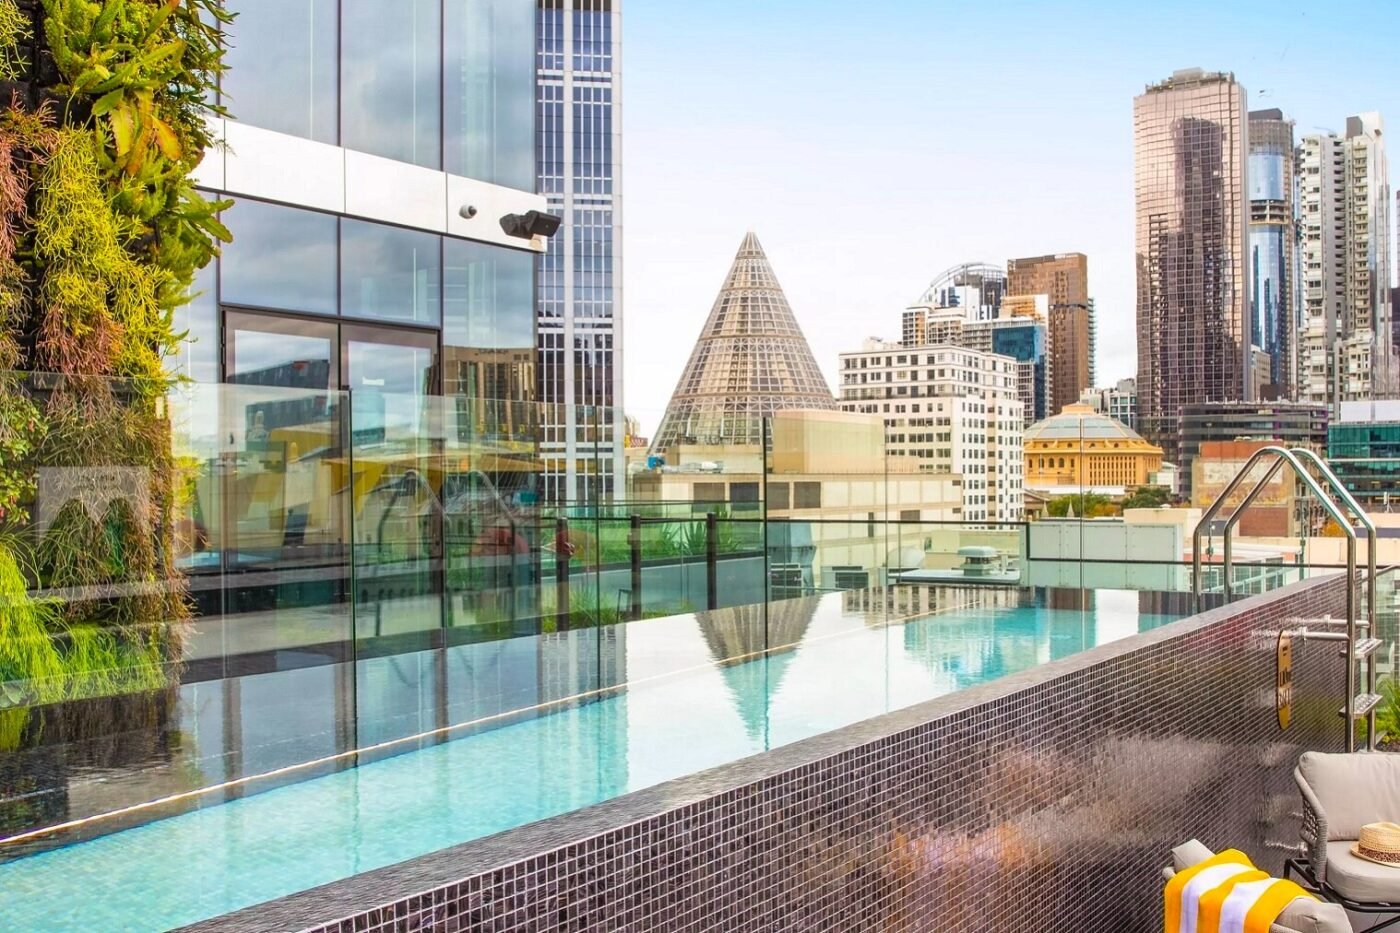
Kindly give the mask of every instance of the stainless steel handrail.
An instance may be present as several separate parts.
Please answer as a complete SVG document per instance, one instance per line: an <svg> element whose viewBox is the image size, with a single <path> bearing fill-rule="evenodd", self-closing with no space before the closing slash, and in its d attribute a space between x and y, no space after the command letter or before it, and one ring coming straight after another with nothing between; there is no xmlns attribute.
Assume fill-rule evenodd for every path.
<svg viewBox="0 0 1400 933"><path fill-rule="evenodd" d="M1289 450L1275 446L1267 446L1256 451L1205 512L1195 528L1193 535L1193 593L1198 599L1201 594L1201 543L1206 530L1224 506L1231 495L1240 487L1257 464L1268 456L1279 458L1265 478L1265 483L1275 475L1283 462L1287 462L1314 493L1331 516L1337 521L1354 545L1356 536L1349 519L1345 517L1330 498L1323 494L1316 482ZM1225 539L1227 565L1231 556L1228 534ZM1226 566L1225 585L1228 594L1230 568ZM1256 484L1256 489L1250 492L1256 497L1263 484ZM1237 509L1235 515L1241 514L1242 509ZM1349 572L1354 577L1354 566Z"/></svg>
<svg viewBox="0 0 1400 933"><path fill-rule="evenodd" d="M1378 532L1374 522L1332 470L1327 462L1313 451L1305 448L1294 448L1292 453L1314 466L1327 484L1356 516L1359 524L1365 529L1367 538L1367 601L1368 637L1377 638L1377 556ZM1377 666L1373 648L1365 657L1366 671L1366 691L1369 696L1377 693ZM1376 722L1376 708L1373 704L1367 715L1367 748L1375 752L1378 736ZM1354 622L1348 621L1348 673L1354 676L1356 636ZM1349 729L1349 747L1354 733Z"/></svg>
<svg viewBox="0 0 1400 933"><path fill-rule="evenodd" d="M1255 452L1202 516L1193 534L1193 593L1199 601L1202 586L1201 549L1202 538L1210 523L1259 462L1272 456L1275 460L1263 477L1253 486L1227 520L1223 532L1222 589L1227 599L1231 596L1233 555L1231 533L1238 520L1286 463L1337 523L1347 537L1346 604L1347 632L1346 697L1344 711L1347 732L1346 745L1348 751L1355 750L1356 659L1357 533L1350 520L1301 463L1297 453L1318 467L1329 487L1340 490L1339 497L1367 531L1370 566L1368 616L1374 633L1375 596L1375 526L1326 465L1310 451L1293 451L1277 446L1267 446ZM1374 747L1375 736L1374 713L1373 709L1368 715L1368 744ZM1375 665L1372 659L1368 666L1368 693L1374 693Z"/></svg>
<svg viewBox="0 0 1400 933"><path fill-rule="evenodd" d="M1291 453L1316 467L1327 484L1356 516L1359 524L1367 531L1368 610L1367 614L1374 635L1376 623L1377 544L1378 532L1375 523L1332 470L1327 462L1312 450L1305 448L1293 448Z"/></svg>

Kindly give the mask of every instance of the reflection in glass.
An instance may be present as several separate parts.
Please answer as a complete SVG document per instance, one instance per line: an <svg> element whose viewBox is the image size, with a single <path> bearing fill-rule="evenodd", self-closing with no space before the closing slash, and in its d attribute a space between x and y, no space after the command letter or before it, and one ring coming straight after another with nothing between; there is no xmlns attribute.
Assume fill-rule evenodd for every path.
<svg viewBox="0 0 1400 933"><path fill-rule="evenodd" d="M232 383L290 388L326 390L337 387L337 362L335 352L335 325L329 322L305 321L270 316L229 312L227 320L227 381Z"/></svg>
<svg viewBox="0 0 1400 933"><path fill-rule="evenodd" d="M346 327L345 355L354 416L353 430L355 443L380 442L396 439L406 439L411 442L425 432L424 409L435 372L436 352L431 346L413 346L370 339L358 339L357 328Z"/></svg>
<svg viewBox="0 0 1400 933"><path fill-rule="evenodd" d="M190 290L191 300L174 310L173 329L175 333L184 335L168 364L173 375L204 383L218 382L218 306L216 288L215 263L211 263L198 271Z"/></svg>
<svg viewBox="0 0 1400 933"><path fill-rule="evenodd" d="M440 318L440 239L437 235L347 219L342 224L342 257L343 315L424 324L437 324Z"/></svg>
<svg viewBox="0 0 1400 933"><path fill-rule="evenodd" d="M342 0L342 146L430 168L441 167L441 12L438 0L400 0L391 4L378 0Z"/></svg>
<svg viewBox="0 0 1400 933"><path fill-rule="evenodd" d="M321 142L336 144L338 131L336 58L337 54L338 13L336 0L228 0L226 5L236 18L225 28L229 38L225 54L228 67L221 80L223 102L240 122Z"/></svg>
<svg viewBox="0 0 1400 933"><path fill-rule="evenodd" d="M535 190L534 115L535 82L534 63L534 5L513 0L446 0L444 16L446 34L444 71L445 99L444 151L446 171L510 187Z"/></svg>
<svg viewBox="0 0 1400 933"><path fill-rule="evenodd" d="M530 254L447 238L441 252L445 268L442 295L442 349L445 394L484 399L530 399L535 393L535 260ZM504 415L515 415L525 406L509 406Z"/></svg>
<svg viewBox="0 0 1400 933"><path fill-rule="evenodd" d="M233 235L233 241L222 247L220 297L223 303L331 314L336 313L336 217L249 200L241 200L221 217Z"/></svg>

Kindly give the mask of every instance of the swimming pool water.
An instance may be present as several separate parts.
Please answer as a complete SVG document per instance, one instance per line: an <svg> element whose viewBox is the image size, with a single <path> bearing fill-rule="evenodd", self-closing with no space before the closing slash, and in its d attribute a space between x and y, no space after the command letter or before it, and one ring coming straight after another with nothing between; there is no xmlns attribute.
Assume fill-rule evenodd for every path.
<svg viewBox="0 0 1400 933"><path fill-rule="evenodd" d="M208 918L585 806L990 680L1161 624L1172 617L1138 612L1138 594L1098 591L1094 610L1064 610L1038 605L963 609L875 627L861 624L835 593L820 600L798 646L737 664L705 666L651 678L640 663L629 668L628 680L640 681L620 693L363 766L188 813L0 865L0 931L163 930ZM629 649L653 660L665 653L641 651L647 641L671 647L697 640L697 618L683 616L628 626Z"/></svg>

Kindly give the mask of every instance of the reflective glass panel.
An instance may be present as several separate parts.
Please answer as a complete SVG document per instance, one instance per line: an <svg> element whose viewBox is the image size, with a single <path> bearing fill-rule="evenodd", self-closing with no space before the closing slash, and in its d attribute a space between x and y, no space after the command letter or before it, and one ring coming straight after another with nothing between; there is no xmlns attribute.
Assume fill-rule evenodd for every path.
<svg viewBox="0 0 1400 933"><path fill-rule="evenodd" d="M229 43L224 57L229 70L221 78L222 102L238 120L255 126L327 143L336 143L338 127L337 88L337 49L338 15L336 0L228 0L227 5L236 18L226 28Z"/></svg>
<svg viewBox="0 0 1400 933"><path fill-rule="evenodd" d="M524 399L533 397L535 384L534 305L533 301L534 255L446 237L444 241L444 393L487 399Z"/></svg>
<svg viewBox="0 0 1400 933"><path fill-rule="evenodd" d="M289 388L326 390L338 387L338 361L336 351L336 327L333 322L305 321L273 315L252 314L230 311L226 318L227 381L231 383Z"/></svg>
<svg viewBox="0 0 1400 933"><path fill-rule="evenodd" d="M441 165L441 12L439 0L400 0L391 4L380 0L342 0L342 145L352 149L436 169Z"/></svg>
<svg viewBox="0 0 1400 933"><path fill-rule="evenodd" d="M513 0L445 0L444 19L446 34L444 72L444 135L445 169L449 172L512 187L535 190L534 117L535 78L534 5Z"/></svg>
<svg viewBox="0 0 1400 933"><path fill-rule="evenodd" d="M221 217L233 235L233 241L222 248L220 294L223 303L331 314L336 313L336 217L248 200L241 200Z"/></svg>
<svg viewBox="0 0 1400 933"><path fill-rule="evenodd" d="M343 338L348 386L352 393L354 418L354 440L358 443L406 438L413 439L424 430L423 407L431 390L436 361L435 340L431 334L400 335L389 333L376 333L374 328L346 326Z"/></svg>
<svg viewBox="0 0 1400 933"><path fill-rule="evenodd" d="M342 313L346 315L420 324L436 324L440 319L440 238L433 234L407 230L362 221L346 220L342 222Z"/></svg>

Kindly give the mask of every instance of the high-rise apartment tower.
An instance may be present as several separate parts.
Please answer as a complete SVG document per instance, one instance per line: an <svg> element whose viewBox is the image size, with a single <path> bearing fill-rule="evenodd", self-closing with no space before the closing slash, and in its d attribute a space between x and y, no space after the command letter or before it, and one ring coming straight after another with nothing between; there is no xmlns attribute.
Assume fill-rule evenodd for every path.
<svg viewBox="0 0 1400 933"><path fill-rule="evenodd" d="M1299 220L1302 256L1302 329L1297 365L1299 398L1336 407L1342 402L1391 397L1397 391L1390 303L1389 210L1390 193L1381 117L1373 112L1347 118L1345 137L1330 133L1306 136L1299 149Z"/></svg>
<svg viewBox="0 0 1400 933"><path fill-rule="evenodd" d="M1247 112L1245 88L1230 74L1187 69L1147 88L1134 102L1139 428L1175 462L1181 409L1191 402L1246 398L1253 392L1249 377L1248 282Z"/></svg>

